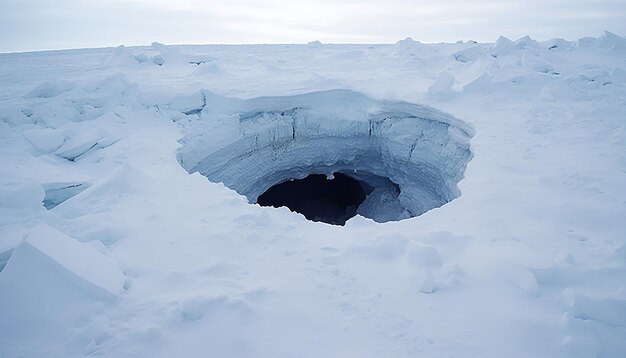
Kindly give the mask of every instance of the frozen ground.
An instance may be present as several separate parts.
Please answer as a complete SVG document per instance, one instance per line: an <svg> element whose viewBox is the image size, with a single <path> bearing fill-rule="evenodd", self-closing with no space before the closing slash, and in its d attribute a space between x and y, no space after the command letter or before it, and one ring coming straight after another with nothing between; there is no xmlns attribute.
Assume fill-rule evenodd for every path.
<svg viewBox="0 0 626 358"><path fill-rule="evenodd" d="M407 39L391 45L168 46L0 54L0 357L137 357L624 357L626 348L626 39L612 33L573 42L498 39L496 43L423 44ZM404 218L432 209L416 217L382 223L358 216L339 226L311 222L285 208L267 208L247 203L279 177L301 177L309 173L356 168L389 176L409 186L382 211L375 200L362 213L381 221ZM375 149L360 156L367 134L376 138ZM378 133L380 113L398 122Z"/></svg>

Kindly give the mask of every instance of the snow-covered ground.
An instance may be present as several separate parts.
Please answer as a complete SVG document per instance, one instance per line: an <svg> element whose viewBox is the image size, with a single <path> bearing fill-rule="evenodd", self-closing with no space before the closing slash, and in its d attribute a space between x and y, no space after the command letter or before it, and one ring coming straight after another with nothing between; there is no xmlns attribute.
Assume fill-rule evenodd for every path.
<svg viewBox="0 0 626 358"><path fill-rule="evenodd" d="M537 42L527 37L514 42L502 37L494 43L423 44L407 38L393 45L164 46L0 54L0 357L57 357L100 356L117 357L626 357L626 39L608 32L598 38ZM374 201L361 213L385 224L358 215L342 226L309 221L285 208L269 208L247 203L278 180L353 168L390 178L403 189L386 210L378 210L383 201Z"/></svg>

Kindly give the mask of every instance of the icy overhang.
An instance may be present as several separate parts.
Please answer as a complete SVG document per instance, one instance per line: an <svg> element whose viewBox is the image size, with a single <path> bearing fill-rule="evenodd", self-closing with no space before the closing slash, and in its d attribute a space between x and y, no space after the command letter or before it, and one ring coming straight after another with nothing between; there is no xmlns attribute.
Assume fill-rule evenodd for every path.
<svg viewBox="0 0 626 358"><path fill-rule="evenodd" d="M258 197L271 187L284 181L303 178L311 174L326 174L341 173L353 177L373 189L359 208L358 213L380 222L414 217L448 202L461 195L457 186L472 155L469 142L474 132L469 125L449 115L428 107L404 102L378 101L359 93L347 90L333 90L294 96L278 97L264 97L247 100L237 100L218 97L209 93L202 93L201 109L192 115L200 120L182 121L185 134L179 154L179 162L189 172L199 172L213 182L219 182L247 197L250 203L256 203Z"/></svg>

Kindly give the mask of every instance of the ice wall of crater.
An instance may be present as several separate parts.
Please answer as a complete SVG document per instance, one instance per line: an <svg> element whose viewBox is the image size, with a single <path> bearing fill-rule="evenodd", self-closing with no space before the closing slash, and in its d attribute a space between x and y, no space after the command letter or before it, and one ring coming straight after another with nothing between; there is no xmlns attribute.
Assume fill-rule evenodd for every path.
<svg viewBox="0 0 626 358"><path fill-rule="evenodd" d="M472 128L460 120L432 108L404 102L378 101L350 90L333 90L286 97L265 97L243 100L222 98L203 91L200 112L185 110L193 115L179 113L176 119L183 125L185 134L179 154L179 162L189 172L199 172L213 182L219 182L247 197L254 204L260 195L273 185L292 179L300 179L312 174L344 173L374 188L359 208L358 213L380 222L414 217L448 202L461 195L456 184L462 179L466 165L472 157L469 142L473 134Z"/></svg>

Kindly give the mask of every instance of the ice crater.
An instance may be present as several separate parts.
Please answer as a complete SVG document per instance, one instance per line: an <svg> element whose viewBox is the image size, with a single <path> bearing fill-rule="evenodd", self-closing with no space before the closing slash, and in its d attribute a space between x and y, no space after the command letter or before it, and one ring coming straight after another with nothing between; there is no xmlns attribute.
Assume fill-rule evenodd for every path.
<svg viewBox="0 0 626 358"><path fill-rule="evenodd" d="M287 97L263 97L246 100L234 100L203 92L204 104L197 121L181 121L185 134L178 157L180 163L189 173L198 172L213 182L219 182L245 196L249 202L270 206L286 206L312 220L342 225L351 217L358 214L379 222L396 221L417 216L447 203L459 196L458 184L472 155L469 143L474 131L469 125L449 115L429 107L404 102L375 100L359 93L347 90L332 90Z"/></svg>

